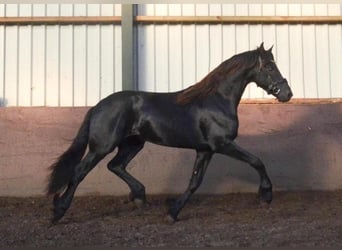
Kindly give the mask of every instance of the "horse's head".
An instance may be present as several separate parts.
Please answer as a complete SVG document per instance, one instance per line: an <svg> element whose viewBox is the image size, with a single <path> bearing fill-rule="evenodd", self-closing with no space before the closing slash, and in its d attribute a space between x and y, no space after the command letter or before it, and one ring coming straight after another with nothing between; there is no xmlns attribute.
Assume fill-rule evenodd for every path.
<svg viewBox="0 0 342 250"><path fill-rule="evenodd" d="M257 50L259 55L258 56L258 61L256 64L255 73L253 81L260 87L264 89L268 94L271 94L277 98L281 102L286 102L290 100L293 95L291 90L286 79L282 76L274 60L272 52L272 47L268 50L264 49L263 42Z"/></svg>

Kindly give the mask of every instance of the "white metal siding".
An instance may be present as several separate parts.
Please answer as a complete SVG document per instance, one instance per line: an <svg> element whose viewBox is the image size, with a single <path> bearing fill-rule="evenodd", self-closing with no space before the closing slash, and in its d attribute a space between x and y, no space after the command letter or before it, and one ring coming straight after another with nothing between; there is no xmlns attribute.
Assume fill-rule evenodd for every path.
<svg viewBox="0 0 342 250"><path fill-rule="evenodd" d="M296 98L327 98L342 97L342 24L324 25L302 25L298 24L290 25L260 25L237 24L212 25L194 24L151 25L139 25L138 32L139 66L138 77L140 89L151 91L173 91L181 89L193 84L201 79L221 62L239 52L255 49L264 40L266 49L274 44L273 52L282 74L288 79ZM282 16L314 16L341 15L342 4L168 4L148 4L139 5L138 15L175 16ZM252 83L246 90L243 98L268 98L267 94Z"/></svg>
<svg viewBox="0 0 342 250"><path fill-rule="evenodd" d="M121 25L26 25L24 26L0 26L0 106L89 106L93 105L106 96L113 92L121 90ZM0 16L121 16L121 5L117 4L0 4Z"/></svg>
<svg viewBox="0 0 342 250"><path fill-rule="evenodd" d="M172 91L179 90L195 83L222 62L237 53L255 48L264 40L266 48L274 44L273 51L281 71L288 80L296 98L342 98L342 24L326 25L253 25L243 24L207 25L175 24L147 25L138 25L138 85L141 90L156 91ZM27 25L25 26L0 26L0 106L91 106L109 94L122 89L121 81L121 25ZM342 15L342 4L243 4L146 4L138 6L138 15L201 16L213 15L234 16L271 16ZM121 5L117 4L0 4L0 16L82 16L121 15ZM264 91L251 84L246 90L243 98L268 98Z"/></svg>

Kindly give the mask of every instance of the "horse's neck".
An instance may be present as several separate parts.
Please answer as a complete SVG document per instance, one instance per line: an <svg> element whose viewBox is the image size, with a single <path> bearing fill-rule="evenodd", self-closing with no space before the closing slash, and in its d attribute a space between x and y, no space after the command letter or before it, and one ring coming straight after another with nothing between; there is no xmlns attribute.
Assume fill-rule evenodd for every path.
<svg viewBox="0 0 342 250"><path fill-rule="evenodd" d="M229 79L221 84L218 89L218 92L222 98L229 102L231 106L237 108L237 107L240 102L242 96L246 87L249 82L246 79L242 78L237 78L233 80Z"/></svg>

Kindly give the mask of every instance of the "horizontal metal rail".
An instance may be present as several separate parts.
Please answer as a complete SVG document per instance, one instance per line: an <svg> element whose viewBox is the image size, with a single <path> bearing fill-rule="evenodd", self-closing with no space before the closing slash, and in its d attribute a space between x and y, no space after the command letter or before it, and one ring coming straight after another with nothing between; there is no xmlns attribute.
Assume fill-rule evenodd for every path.
<svg viewBox="0 0 342 250"><path fill-rule="evenodd" d="M45 16L40 17L39 15L34 17L0 17L0 25L66 25L97 24L121 24L121 16L81 16L83 17L75 16L53 16L49 17Z"/></svg>
<svg viewBox="0 0 342 250"><path fill-rule="evenodd" d="M342 24L342 16L136 16L134 19L135 23L140 24ZM35 17L0 17L0 25L73 25L90 24L88 25L97 24L121 24L121 16L81 16L83 17L75 16L54 16L44 17L37 16Z"/></svg>
<svg viewBox="0 0 342 250"><path fill-rule="evenodd" d="M153 23L157 24L162 23L182 23L205 24L329 24L342 23L342 16L136 16L136 22L141 23Z"/></svg>

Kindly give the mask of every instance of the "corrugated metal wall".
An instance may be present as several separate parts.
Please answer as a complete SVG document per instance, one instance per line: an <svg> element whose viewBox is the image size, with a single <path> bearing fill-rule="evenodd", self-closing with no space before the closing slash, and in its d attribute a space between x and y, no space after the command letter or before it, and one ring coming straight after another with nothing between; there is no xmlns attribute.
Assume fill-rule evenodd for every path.
<svg viewBox="0 0 342 250"><path fill-rule="evenodd" d="M100 99L115 91L121 90L121 25L26 25L24 26L0 26L0 106L92 106ZM0 4L0 16L121 16L121 5L107 4Z"/></svg>
<svg viewBox="0 0 342 250"><path fill-rule="evenodd" d="M291 84L295 98L309 98L342 97L342 24L316 25L250 25L246 24L236 25L177 24L167 25L140 24L137 31L138 85L141 90L156 91L172 91L181 89L193 84L224 60L239 52L256 48L264 40L266 47L274 45L274 53L281 71ZM121 25L28 25L26 26L0 26L0 106L91 106L110 93L121 90ZM203 16L211 15L236 16L288 16L309 16L342 15L342 4L146 4L138 6L138 15ZM115 4L0 4L0 16L84 16L121 15L121 5ZM262 90L251 84L244 94L243 98L265 98L269 97Z"/></svg>
<svg viewBox="0 0 342 250"><path fill-rule="evenodd" d="M301 98L317 98L342 97L342 25L253 25L244 24L240 25L187 25L154 25L140 25L138 33L139 51L139 85L141 89L152 91L169 91L178 90L193 84L204 77L211 70L224 60L239 52L254 49L264 40L267 48L274 44L274 54L279 67L284 76L288 79L293 89L294 97ZM341 4L168 4L148 4L139 6L138 15L177 16L304 16L314 16L341 15ZM267 94L252 83L246 90L243 98L268 98Z"/></svg>

